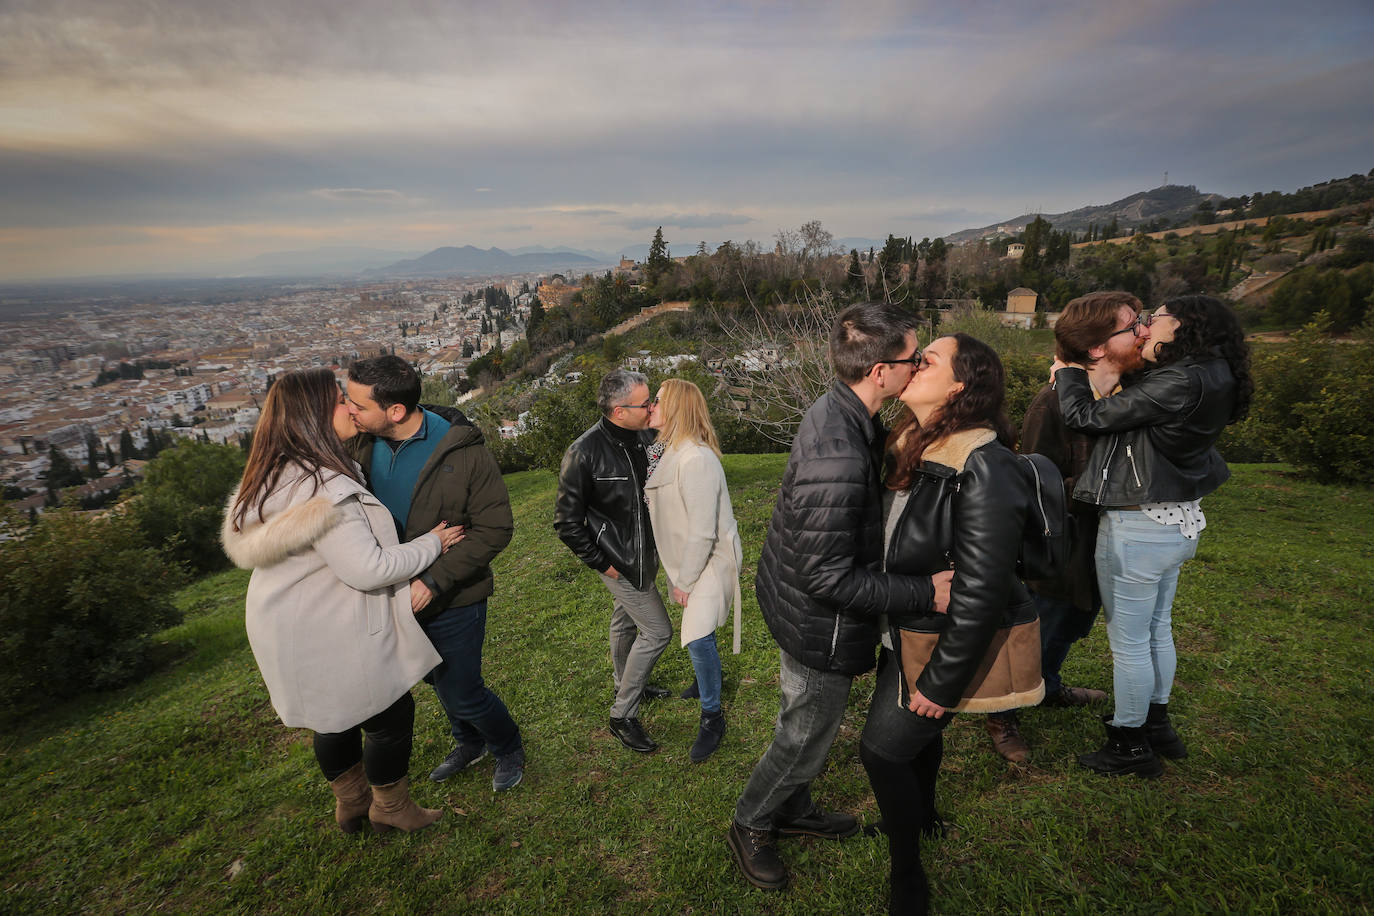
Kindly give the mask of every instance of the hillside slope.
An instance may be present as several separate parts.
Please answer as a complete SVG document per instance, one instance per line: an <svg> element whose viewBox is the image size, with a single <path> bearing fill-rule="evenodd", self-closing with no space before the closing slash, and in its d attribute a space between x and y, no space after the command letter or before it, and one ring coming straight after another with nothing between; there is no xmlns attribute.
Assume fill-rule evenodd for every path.
<svg viewBox="0 0 1374 916"><path fill-rule="evenodd" d="M418 799L446 810L438 826L414 835L341 835L332 823L330 792L315 768L307 733L283 729L273 716L242 631L245 572L204 579L178 596L188 621L162 637L177 662L139 686L63 706L10 732L0 753L0 864L6 913L533 913L852 913L881 911L888 855L882 837L782 842L794 882L784 894L753 890L736 874L723 841L736 797L771 735L777 708L777 654L753 598L752 577L785 457L764 455L724 458L746 553L744 653L724 656L727 733L719 754L700 766L686 758L699 716L695 703L673 699L646 705L643 721L663 748L651 757L629 753L606 730L612 682L606 640L610 601L596 576L575 560L551 532L554 475L537 471L507 477L516 519L515 540L498 560L487 634L485 674L525 730L530 769L518 790L493 796L490 759L436 787L423 776L449 749L447 726L428 686L419 686L413 776ZM924 852L942 913L1147 911L1169 910L1351 912L1374 906L1374 786L1368 762L1372 596L1367 571L1374 554L1374 507L1357 493L1295 481L1273 466L1238 466L1234 478L1207 502L1208 526L1197 558L1183 574L1175 611L1182 661L1173 709L1192 755L1154 782L1105 780L1077 768L1072 757L1102 740L1095 715L1079 710L1036 710L1022 716L1036 755L1029 765L1011 768L989 751L978 716L961 717L949 727L939 805L957 828ZM856 681L843 727L815 793L823 804L878 817L856 751L872 685L871 674ZM1064 676L1072 683L1110 687L1110 657L1101 625L1070 657ZM653 679L677 691L692 681L686 653L673 641ZM1264 550L1252 539L1262 520Z"/></svg>

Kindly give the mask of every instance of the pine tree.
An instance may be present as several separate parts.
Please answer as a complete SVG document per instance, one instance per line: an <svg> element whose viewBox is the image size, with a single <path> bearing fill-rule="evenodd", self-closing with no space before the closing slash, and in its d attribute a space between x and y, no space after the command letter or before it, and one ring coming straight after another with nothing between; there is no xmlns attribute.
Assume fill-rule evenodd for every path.
<svg viewBox="0 0 1374 916"><path fill-rule="evenodd" d="M652 241L646 264L646 275L651 285L656 284L672 265L667 244L663 237L661 225L656 231Z"/></svg>

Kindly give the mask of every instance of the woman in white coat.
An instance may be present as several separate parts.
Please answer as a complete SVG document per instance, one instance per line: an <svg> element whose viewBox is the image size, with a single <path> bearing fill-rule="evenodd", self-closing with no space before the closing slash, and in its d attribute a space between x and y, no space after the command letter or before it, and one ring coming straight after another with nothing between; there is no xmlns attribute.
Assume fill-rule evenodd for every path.
<svg viewBox="0 0 1374 916"><path fill-rule="evenodd" d="M410 610L408 582L463 536L461 528L439 527L402 546L389 511L368 492L342 443L354 430L333 372L321 368L285 374L270 388L254 435L241 484L228 501L222 531L223 548L237 566L253 569L246 597L246 633L275 709L285 725L312 729L315 756L336 797L335 819L345 833L355 832L365 816L377 831L418 829L436 821L442 812L418 807L409 797L407 780L415 707L408 689L441 661Z"/></svg>
<svg viewBox="0 0 1374 916"><path fill-rule="evenodd" d="M695 383L672 378L663 383L651 408L649 424L659 435L650 452L650 471L644 488L658 553L669 582L672 600L683 606L680 634L695 669L701 707L700 731L689 753L692 762L704 762L717 748L726 729L721 704L721 665L714 631L728 619L731 606L735 609L733 652L740 652L740 603L739 576L742 548L719 456L719 447L704 397Z"/></svg>

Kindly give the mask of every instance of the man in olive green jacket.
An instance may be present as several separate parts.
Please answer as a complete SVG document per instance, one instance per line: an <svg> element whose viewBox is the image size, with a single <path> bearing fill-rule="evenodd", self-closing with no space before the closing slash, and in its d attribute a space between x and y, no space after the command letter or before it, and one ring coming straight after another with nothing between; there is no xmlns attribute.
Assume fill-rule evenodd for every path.
<svg viewBox="0 0 1374 916"><path fill-rule="evenodd" d="M411 582L411 608L444 661L427 678L450 719L455 748L430 775L437 782L475 763L490 749L498 760L492 786L499 792L516 786L522 778L525 760L519 729L501 699L485 685L480 670L488 599L495 591L490 563L510 541L514 527L508 494L500 471L479 430L454 408L419 407L420 381L413 369L399 357L385 356L354 363L349 372L347 408L360 434L351 441L352 452L364 469L369 487L393 515L402 541L417 537L443 521L464 527L464 538Z"/></svg>

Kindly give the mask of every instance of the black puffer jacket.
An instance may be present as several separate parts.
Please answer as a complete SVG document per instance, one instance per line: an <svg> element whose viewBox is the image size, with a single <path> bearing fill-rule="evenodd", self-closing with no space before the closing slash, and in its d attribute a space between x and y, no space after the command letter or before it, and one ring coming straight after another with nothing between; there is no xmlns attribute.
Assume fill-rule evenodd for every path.
<svg viewBox="0 0 1374 916"><path fill-rule="evenodd" d="M960 702L1000 627L1035 619L1035 608L1025 587L1016 577L1015 567L1033 491L1021 461L988 430L973 429L956 433L927 450L913 480L910 494L898 519L889 521L893 531L887 548L886 569L900 573L928 575L954 568L948 614L929 613L900 620L903 629L940 634L933 653L916 681L916 688L931 701L951 709ZM989 708L1009 708L992 704Z"/></svg>
<svg viewBox="0 0 1374 916"><path fill-rule="evenodd" d="M652 586L657 573L658 560L643 492L644 481L627 447L606 428L610 422L603 418L568 447L561 465L553 526L561 539L588 567L603 573L612 566L640 591ZM647 429L636 434L637 447L642 449L653 441L655 434Z"/></svg>
<svg viewBox="0 0 1374 916"><path fill-rule="evenodd" d="M1220 358L1200 360L1188 358L1151 370L1135 384L1116 395L1094 401L1086 371L1075 368L1062 368L1054 375L1065 423L1072 429L1108 434L1098 441L1074 491L1073 498L1101 506L1125 506L1156 502L1196 500L1214 491L1231 476L1229 470L1214 445L1226 425L1230 422L1235 402L1235 381L1227 362Z"/></svg>
<svg viewBox="0 0 1374 916"><path fill-rule="evenodd" d="M766 537L755 585L760 608L775 640L783 650L809 668L858 675L873 667L878 636L877 615L890 611L901 613L932 607L933 589L929 577L886 576L876 570L882 553L881 512L877 428L863 403L848 386L838 382L807 411L796 435Z"/></svg>

